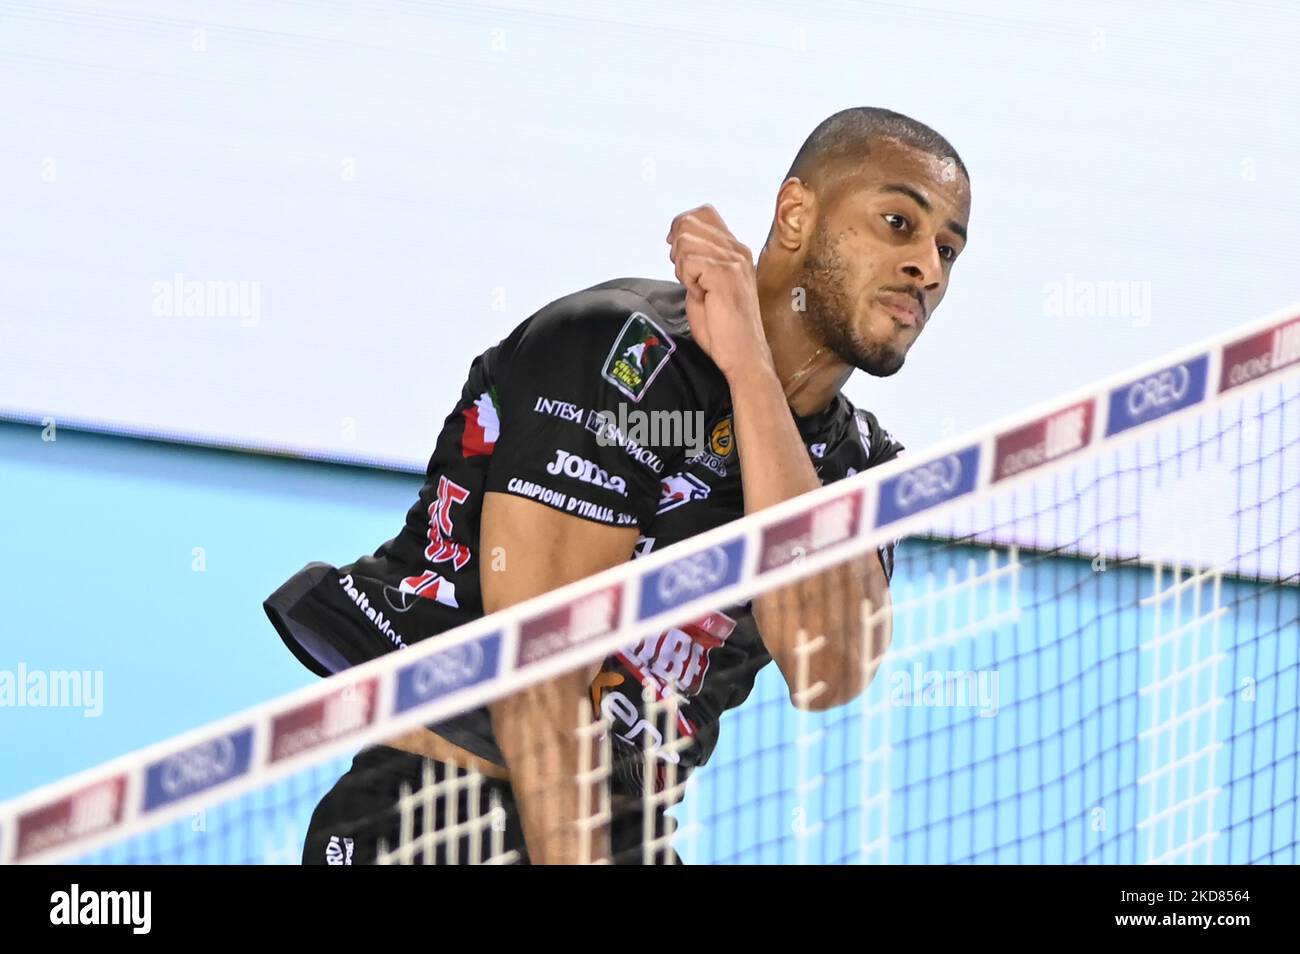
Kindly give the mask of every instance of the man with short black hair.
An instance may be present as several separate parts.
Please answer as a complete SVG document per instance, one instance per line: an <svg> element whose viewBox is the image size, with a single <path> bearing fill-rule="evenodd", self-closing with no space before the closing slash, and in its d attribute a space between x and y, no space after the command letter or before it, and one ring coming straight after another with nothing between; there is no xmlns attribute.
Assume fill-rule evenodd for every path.
<svg viewBox="0 0 1300 954"><path fill-rule="evenodd" d="M893 459L902 448L869 412L856 410L839 391L855 368L883 378L897 372L947 290L953 264L965 245L971 195L967 170L947 141L919 122L887 110L860 107L834 114L809 135L778 192L773 222L757 261L707 204L675 217L665 237L678 282L627 278L605 282L550 303L474 361L464 388L437 441L423 488L399 536L343 569L312 563L267 600L266 610L287 644L308 667L325 676ZM499 804L505 815L504 843L532 863L642 862L645 793L663 790L668 762L680 780L710 757L722 712L744 701L760 668L775 660L799 708L824 711L863 692L890 640L888 612L865 624L858 606L888 607L893 547L885 547L627 648L606 659L364 751L316 809L304 851L305 863L375 861L379 841L396 846L398 791L472 770L486 777L479 804L441 802L419 824L427 831ZM614 748L612 822L584 841L577 776L582 757L578 703L585 698L610 722ZM629 408L645 415L703 416L703 448L621 432ZM687 741L681 752L665 745L653 779L643 772L642 735L661 736L668 727L645 717L642 693L681 700L673 732ZM799 650L808 633L826 637L817 652ZM662 834L669 824L658 806L650 830ZM472 845L457 843L457 860L469 859ZM454 860L445 847L427 861Z"/></svg>

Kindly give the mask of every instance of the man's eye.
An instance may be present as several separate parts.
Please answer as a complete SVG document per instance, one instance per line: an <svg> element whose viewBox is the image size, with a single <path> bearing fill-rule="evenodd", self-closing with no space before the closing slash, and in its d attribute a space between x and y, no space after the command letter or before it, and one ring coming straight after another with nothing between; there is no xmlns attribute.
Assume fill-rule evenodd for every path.
<svg viewBox="0 0 1300 954"><path fill-rule="evenodd" d="M885 214L883 217L891 229L900 230L905 229L909 227L909 222L904 216L897 214Z"/></svg>
<svg viewBox="0 0 1300 954"><path fill-rule="evenodd" d="M947 245L939 246L939 251L942 258L950 263L955 260L957 254L955 249L951 246Z"/></svg>

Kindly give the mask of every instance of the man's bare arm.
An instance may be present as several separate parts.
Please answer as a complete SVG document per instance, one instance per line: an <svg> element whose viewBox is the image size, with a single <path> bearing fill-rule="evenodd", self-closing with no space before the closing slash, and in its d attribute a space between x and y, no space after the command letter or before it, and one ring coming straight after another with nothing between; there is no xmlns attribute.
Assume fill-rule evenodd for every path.
<svg viewBox="0 0 1300 954"><path fill-rule="evenodd" d="M791 687L792 699L799 708L822 710L846 703L865 689L891 639L890 613L877 611L890 605L887 578L877 553L873 552L837 565L795 583L766 592L754 600L754 614L765 645ZM737 448L740 459L746 512L750 514L821 486L774 371L757 364L730 377ZM868 625L861 612L864 600L869 601L875 621ZM823 637L820 647L800 648L800 640L811 641Z"/></svg>
<svg viewBox="0 0 1300 954"><path fill-rule="evenodd" d="M608 832L596 831L589 858L582 856L578 775L581 764L580 704L589 700L589 685L599 667L598 661L567 674L530 687L488 706L497 742L506 760L530 860L533 864L572 864L609 858ZM636 527L607 527L567 515L535 502L491 491L485 495L480 528L480 553L504 556L482 561L480 575L484 612L492 613L629 560L638 534Z"/></svg>
<svg viewBox="0 0 1300 954"><path fill-rule="evenodd" d="M797 429L779 379L762 324L751 251L737 240L711 205L675 217L667 237L677 277L687 287L686 312L694 337L726 377L731 393L747 515L821 486ZM792 702L802 709L826 709L850 700L867 685L892 637L888 610L875 616L876 623L868 625L860 611L866 598L876 611L888 604L887 580L877 555L873 554L835 567L755 599L754 606L761 637L791 689ZM809 653L815 640L821 647Z"/></svg>

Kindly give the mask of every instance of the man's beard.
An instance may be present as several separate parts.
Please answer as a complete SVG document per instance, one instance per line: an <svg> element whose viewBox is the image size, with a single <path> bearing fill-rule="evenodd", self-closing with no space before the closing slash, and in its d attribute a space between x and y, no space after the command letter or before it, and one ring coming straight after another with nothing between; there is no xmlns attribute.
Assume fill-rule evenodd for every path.
<svg viewBox="0 0 1300 954"><path fill-rule="evenodd" d="M845 363L874 376L885 377L896 373L904 364L905 354L887 343L863 340L851 323L852 304L844 286L844 266L837 248L830 243L824 224L820 223L795 286L804 288L806 311L804 317L813 335Z"/></svg>

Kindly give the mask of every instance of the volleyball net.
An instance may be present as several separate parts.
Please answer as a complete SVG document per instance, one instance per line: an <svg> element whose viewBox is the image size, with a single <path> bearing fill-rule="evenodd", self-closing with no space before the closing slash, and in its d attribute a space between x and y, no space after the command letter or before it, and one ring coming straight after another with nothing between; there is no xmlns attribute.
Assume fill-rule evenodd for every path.
<svg viewBox="0 0 1300 954"><path fill-rule="evenodd" d="M580 798L583 835L595 845L605 832L646 863L1296 863L1300 766L1300 309L1290 309L749 517L0 805L0 859L7 862L298 863L311 813L360 751L619 652L636 661L668 660L647 683L645 717L629 728L621 703L595 692L581 733L583 765L567 780ZM695 647L725 638L716 621L718 607L781 592L789 621L830 616L892 631L888 651L863 675L868 687L849 703L817 712L790 702L820 689L806 674L789 685L773 665L758 672L746 703L726 713L712 758L692 771L685 690ZM395 795L376 862L513 863L524 859L510 786L472 770L428 762ZM888 607L853 599L863 555L898 539ZM327 863L352 864L352 842L343 834L322 847ZM803 653L833 652L824 635L808 631ZM642 781L634 799L619 780Z"/></svg>

